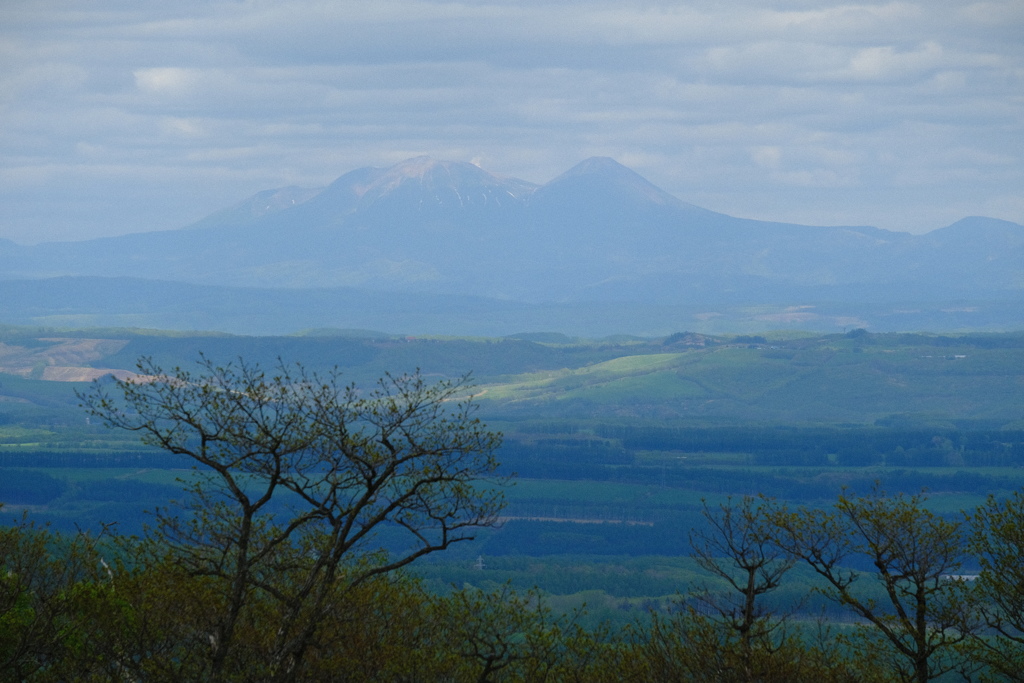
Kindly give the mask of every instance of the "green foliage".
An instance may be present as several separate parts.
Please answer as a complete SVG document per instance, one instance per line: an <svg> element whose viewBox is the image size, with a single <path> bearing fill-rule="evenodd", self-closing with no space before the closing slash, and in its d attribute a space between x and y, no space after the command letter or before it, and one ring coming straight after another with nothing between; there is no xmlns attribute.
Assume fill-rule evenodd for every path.
<svg viewBox="0 0 1024 683"><path fill-rule="evenodd" d="M632 642L625 672L633 680L742 683L789 683L793 681L811 681L827 683L879 682L892 680L883 669L867 658L858 661L847 650L838 646L834 634L826 628L816 625L779 632L770 638L765 635L746 645L736 631L723 628L716 620L691 608L666 616L653 613L649 625L638 631Z"/></svg>
<svg viewBox="0 0 1024 683"><path fill-rule="evenodd" d="M989 501L971 520L982 569L975 587L940 572L957 569L959 524L928 514L914 497L841 498L832 508L789 510L749 498L704 509L708 525L695 536L695 566L704 568L708 583L681 596L676 608L654 603L648 616L620 629L586 623L583 608L556 611L553 598L537 590L516 590L509 584L431 592L401 572L375 574L362 581L338 580L327 591L331 609L318 612L301 657L283 669L275 645L282 632L291 633L286 602L256 583L234 622L233 646L217 667L209 653L231 602L227 577L192 572L171 552L155 560L153 539L120 538L115 547L84 535L62 537L23 521L0 532L0 680L25 681L337 680L560 681L678 680L683 681L810 681L1013 680L1020 650L1019 522L1024 514L1024 497ZM837 624L798 610L782 618L765 599L798 572L797 558L824 579L816 588L863 618L862 625ZM975 631L970 616L981 615L989 630ZM297 586L300 575L292 572L282 587ZM351 578L361 567L344 565L341 574ZM771 530L780 521L779 538Z"/></svg>
<svg viewBox="0 0 1024 683"><path fill-rule="evenodd" d="M67 680L75 676L74 672L80 660L94 655L82 651L76 638L78 613L74 595L80 586L104 580L97 538L81 534L64 538L36 525L23 516L15 525L0 528L0 681Z"/></svg>
<svg viewBox="0 0 1024 683"><path fill-rule="evenodd" d="M975 656L988 665L993 675L992 680L1009 680L1019 676L1024 669L1024 494L1016 490L1010 497L1000 500L993 496L975 511L971 549L978 560L981 571L973 586L980 605L981 617L989 631L975 641Z"/></svg>
<svg viewBox="0 0 1024 683"><path fill-rule="evenodd" d="M691 623L708 619L719 625L725 639L737 641L739 669L745 680L759 680L763 677L755 672L755 652L775 653L785 645L784 620L765 608L763 598L779 588L784 578L794 565L794 559L772 542L769 521L760 508L761 502L745 496L737 505L730 500L714 509L704 507L705 527L691 532L690 540L694 558L700 567L727 586L723 593L706 587L695 595L696 606L689 606Z"/></svg>
<svg viewBox="0 0 1024 683"><path fill-rule="evenodd" d="M79 567L73 574L18 589L0 617L1 643L29 642L16 680L270 680L558 680L706 680L710 670L721 680L921 680L922 652L930 675L1005 680L1021 671L1024 628L1019 528L1024 527L1019 489L1024 445L1019 428L1019 338L1012 335L949 337L859 334L787 340L683 349L644 343L550 347L525 341L317 339L315 358L325 364L342 351L354 378L390 361L409 368L424 357L441 376L457 376L468 360L481 361L494 381L477 404L508 419L508 448L488 454L529 477L508 493L505 528L451 546L462 568L423 569L424 585L391 571L438 532L398 513L343 551L333 574L325 569L338 545L331 515L343 519L358 481L326 473L353 470L390 450L379 437L390 416L401 421L407 384L349 393L335 375L280 368L270 377L253 365L211 363L168 383L131 385L141 403L107 414L170 452L158 457L71 414L68 385L15 378L0 383L17 401L0 402L0 461L8 485L41 497L21 500L78 524L127 516L173 497L169 484L178 476L196 493L190 509L161 509L153 533L138 543L125 541L105 572L85 535L59 535L21 523L13 552L36 556L37 575L58 577L62 567ZM781 509L803 519L796 527L836 561L823 574L805 559L755 600L760 612L744 612L743 554L735 531L760 528L765 510L729 503L728 495L762 492L807 507ZM144 410L173 398L216 420L170 423ZM478 425L459 408L436 431L412 429L432 453L453 425ZM693 560L603 557L594 553L685 554L692 544L706 548L704 572ZM826 623L852 608L865 627L836 626L819 633L814 617L821 606ZM775 537L775 564L785 566L797 552L794 538ZM132 338L178 363L176 340ZM930 497L863 495L879 478L888 490L930 491ZM972 546L955 514L995 491L971 518ZM904 562L914 545L934 551L921 574ZM455 382L434 408L454 409L469 392ZM257 340L244 347L271 363L280 340ZM976 562L983 571L971 584L942 578ZM860 424L788 426L813 414ZM442 457L411 471L407 481L452 465ZM744 641L749 613L774 626ZM107 381L95 390L113 401L126 386ZM239 339L224 337L216 349L231 358ZM345 450L364 454L362 462L323 456ZM341 402L334 406L316 391L327 383ZM451 579L473 585L455 593L438 587ZM720 422L719 417L766 417L763 423ZM622 635L599 625L605 618L618 627L637 619ZM918 596L926 603L924 629L915 621ZM480 551L487 557L487 570L468 568ZM182 458L200 465L193 474L181 474ZM240 566L248 588L235 599ZM855 661L858 649L872 652L873 661ZM682 590L677 610L666 597ZM471 494L452 481L448 493ZM214 675L214 651L225 652ZM271 503L257 502L271 488Z"/></svg>
<svg viewBox="0 0 1024 683"><path fill-rule="evenodd" d="M232 680L238 662L252 659L244 629L261 612L269 634L260 647L271 681L295 681L308 649L315 644L325 618L349 589L398 569L423 556L473 538L473 528L495 524L504 499L499 488L477 488L476 483L495 474L498 438L473 417L465 380L430 384L418 375L385 378L370 392L341 384L336 370L324 376L281 365L270 377L259 366L242 362L219 367L204 359L199 374L177 368L169 373L145 358L137 366L141 380L117 381L113 386L97 384L80 398L88 411L107 425L140 434L143 443L194 460L198 474L189 481L188 516L164 508L156 512L157 523L134 553L143 566L174 567L190 577L203 578L200 609L212 612L201 630L209 638L207 664L211 680ZM388 526L404 531L404 543L391 553L375 548L375 536Z"/></svg>
<svg viewBox="0 0 1024 683"><path fill-rule="evenodd" d="M849 609L866 624L861 630L861 637L886 647L877 652L903 680L924 683L965 667L962 646L977 627L966 582L949 578L961 574L966 551L964 524L942 518L924 508L922 496L887 496L877 491L867 497L841 497L831 510L813 509L790 510L783 506L772 513L770 520L777 546L809 566L826 582L821 592L829 599ZM873 577L885 593L881 600L863 588L865 576ZM862 562L872 567L869 572L853 568Z"/></svg>
<svg viewBox="0 0 1024 683"><path fill-rule="evenodd" d="M856 666L829 641L827 630L818 630L815 640L807 626L793 625L789 619L802 606L797 602L789 603L786 613L775 612L765 600L778 590L794 566L795 558L773 541L771 521L764 501L746 497L736 503L731 499L714 508L704 505L703 514L706 524L691 533L694 561L712 580L681 598L675 610L666 616L653 611L650 623L632 642L647 680L780 681L838 681L871 680L875 675L874 667Z"/></svg>
<svg viewBox="0 0 1024 683"><path fill-rule="evenodd" d="M459 663L457 680L494 681L592 681L592 671L597 659L594 636L585 632L575 624L577 615L554 615L539 592L530 590L522 595L506 585L491 593L469 588L457 591L442 599L434 599L431 620L436 625L433 631L438 639L436 649L451 651Z"/></svg>
<svg viewBox="0 0 1024 683"><path fill-rule="evenodd" d="M61 365L68 361L45 352L54 337L119 340L96 351L101 356L86 362L97 367L130 369L138 356L152 357L158 365L174 367L194 358L201 349L220 365L240 356L269 367L279 357L300 358L310 369L326 369L342 363L349 378L368 383L386 371L411 372L418 367L428 374L457 378L472 368L486 392L480 400L490 417L629 417L633 419L816 421L869 423L896 415L933 417L943 420L970 418L1001 420L1004 424L1020 419L1020 368L1024 366L1024 336L1018 334L944 336L881 334L806 336L796 334L729 338L701 336L704 346L673 344L667 347L660 340L547 344L525 339L482 339L328 336L258 337L142 333L130 330L50 331L24 329L7 331L8 344L49 365ZM59 382L36 382L9 374L0 381L0 392L31 401L33 405L0 403L0 416L57 409L62 399L47 403L50 390L70 394Z"/></svg>

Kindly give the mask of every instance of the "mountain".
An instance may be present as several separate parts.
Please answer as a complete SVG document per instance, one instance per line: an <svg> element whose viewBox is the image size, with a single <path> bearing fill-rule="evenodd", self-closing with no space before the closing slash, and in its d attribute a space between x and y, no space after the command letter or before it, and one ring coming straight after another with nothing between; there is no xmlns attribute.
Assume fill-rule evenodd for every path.
<svg viewBox="0 0 1024 683"><path fill-rule="evenodd" d="M266 290L342 288L421 295L473 297L545 307L590 304L654 305L689 309L768 305L782 307L826 303L895 305L901 301L928 310L964 306L964 301L1018 301L1024 297L1024 225L975 216L921 236L864 226L806 226L736 218L683 202L610 158L590 158L543 185L494 175L472 164L417 157L388 168L363 168L350 171L323 189L270 189L182 229L94 240L21 246L0 240L0 278L10 281L62 277L124 277L207 286Z"/></svg>
<svg viewBox="0 0 1024 683"><path fill-rule="evenodd" d="M683 202L652 184L641 176L608 157L593 157L580 163L535 191L530 198L531 207L540 215L563 215L575 214L582 218L605 222L610 214L619 220L632 220L637 216L658 214L663 208L703 210Z"/></svg>
<svg viewBox="0 0 1024 683"><path fill-rule="evenodd" d="M119 277L61 277L32 280L0 280L0 324L54 329L143 328L163 330L214 331L248 335L283 335L319 328L379 330L396 335L482 336L486 337L523 336L524 331L553 330L572 336L599 338L628 333L654 338L687 329L716 334L756 333L796 329L829 332L862 327L881 332L916 330L970 330L1003 331L1022 329L1020 300L949 302L824 302L810 296L799 305L707 303L658 304L635 301L602 301L535 304L474 296L400 292L378 292L347 288L242 288ZM540 340L551 341L559 337L547 333ZM55 331L42 336L60 336Z"/></svg>
<svg viewBox="0 0 1024 683"><path fill-rule="evenodd" d="M215 227L225 225L237 225L281 211L294 208L325 192L324 188L311 189L290 186L288 187L262 191L242 202L232 207L218 211L193 225L193 228Z"/></svg>
<svg viewBox="0 0 1024 683"><path fill-rule="evenodd" d="M387 223L394 217L404 217L412 208L424 220L459 221L464 215L477 216L486 220L489 216L502 214L521 206L524 198L533 193L537 186L520 180L499 178L470 163L435 161L428 157L418 157L399 164L383 172L362 190L358 207L361 221Z"/></svg>

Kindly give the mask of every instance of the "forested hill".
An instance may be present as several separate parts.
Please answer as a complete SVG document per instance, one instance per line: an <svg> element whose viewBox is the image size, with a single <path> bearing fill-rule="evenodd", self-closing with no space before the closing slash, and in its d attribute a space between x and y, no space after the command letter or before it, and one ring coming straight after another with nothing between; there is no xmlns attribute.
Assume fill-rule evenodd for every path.
<svg viewBox="0 0 1024 683"><path fill-rule="evenodd" d="M224 335L173 335L124 330L63 332L28 328L7 328L0 332L0 385L0 412L66 405L77 421L70 390L78 383L111 373L126 377L139 357L149 356L165 367L193 363L201 353L221 364L242 358L272 368L279 358L316 369L339 365L347 378L366 385L386 372L399 373L419 369L432 377L454 377L472 371L484 413L494 419L567 418L644 421L805 423L809 422L873 424L879 421L933 424L968 419L996 426L1022 425L1024 400L1024 334L959 335L871 334L859 329L843 335L714 336L682 333L660 338L618 338L592 342L548 334L496 339L415 338L348 332L282 337L248 337Z"/></svg>

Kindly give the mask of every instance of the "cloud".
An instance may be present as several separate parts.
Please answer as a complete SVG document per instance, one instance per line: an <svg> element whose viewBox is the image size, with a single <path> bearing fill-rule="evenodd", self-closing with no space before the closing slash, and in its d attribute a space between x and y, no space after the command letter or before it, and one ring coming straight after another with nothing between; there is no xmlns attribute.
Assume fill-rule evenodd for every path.
<svg viewBox="0 0 1024 683"><path fill-rule="evenodd" d="M164 67L162 68L147 68L137 69L133 73L137 87L144 92L151 93L177 95L186 92L196 79L196 71L174 67Z"/></svg>
<svg viewBox="0 0 1024 683"><path fill-rule="evenodd" d="M588 155L613 155L682 199L737 215L815 223L874 224L895 229L926 230L994 206L1009 220L1024 221L1015 198L1024 182L1024 63L1024 6L1016 0L966 4L960 0L893 2L695 2L574 0L453 2L445 0L183 2L157 5L101 0L82 6L51 0L29 0L0 7L0 178L0 236L29 241L180 226L259 190L288 184L321 185L356 166L385 164L420 154L479 161L487 169L543 183Z"/></svg>

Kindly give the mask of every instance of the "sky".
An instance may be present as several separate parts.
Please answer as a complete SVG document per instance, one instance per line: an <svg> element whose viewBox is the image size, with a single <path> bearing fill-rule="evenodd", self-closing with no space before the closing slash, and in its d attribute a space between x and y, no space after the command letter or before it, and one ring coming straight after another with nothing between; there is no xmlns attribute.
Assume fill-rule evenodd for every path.
<svg viewBox="0 0 1024 683"><path fill-rule="evenodd" d="M388 165L419 155L476 163L491 172L543 184L589 156L611 156L684 201L735 216L818 225L869 225L916 234L941 227L972 214L1024 223L1024 4L1021 0L840 3L826 0L695 2L572 0L484 0L455 3L429 0L281 0L140 2L136 0L13 0L0 4L0 237L24 244L179 228L265 189L287 186L319 187L355 167Z"/></svg>

